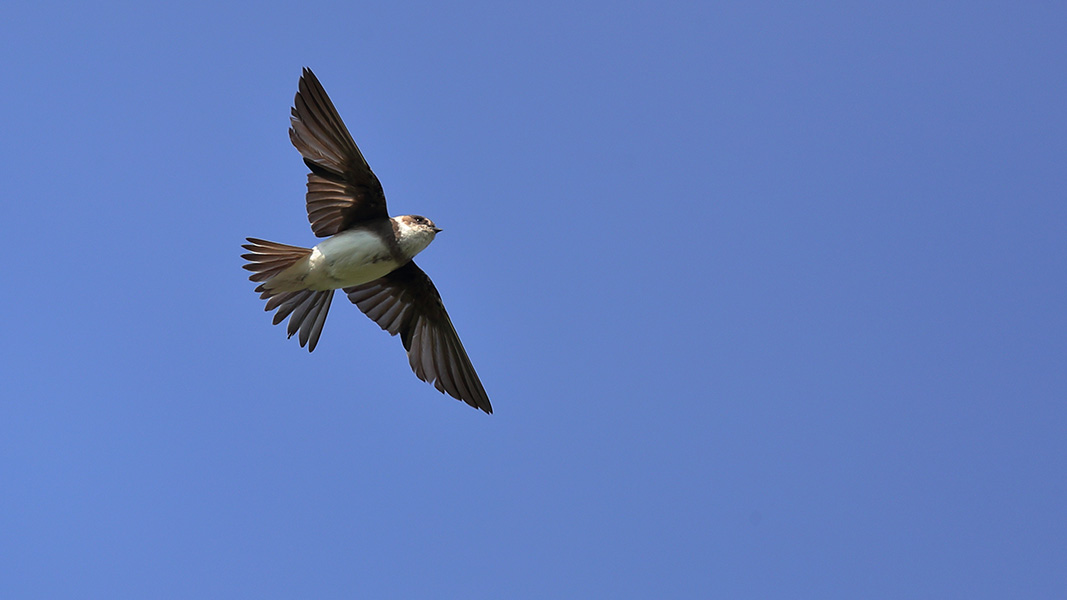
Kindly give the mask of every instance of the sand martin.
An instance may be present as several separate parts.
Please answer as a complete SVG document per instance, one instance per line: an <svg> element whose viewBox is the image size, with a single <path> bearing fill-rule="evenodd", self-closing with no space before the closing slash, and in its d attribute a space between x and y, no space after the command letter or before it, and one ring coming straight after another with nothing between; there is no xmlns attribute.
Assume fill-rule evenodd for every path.
<svg viewBox="0 0 1067 600"><path fill-rule="evenodd" d="M309 169L305 207L314 235L327 238L311 249L247 237L244 268L254 273L248 278L261 284L255 289L266 302L266 311L277 310L272 321L277 324L289 317L288 336L298 333L299 344L313 351L317 345L335 290L341 288L354 304L385 331L400 336L415 375L435 388L486 412L493 413L490 401L431 280L411 259L427 247L441 230L431 220L414 214L389 218L382 186L370 168L316 76L306 67L302 74L291 114L290 138Z"/></svg>

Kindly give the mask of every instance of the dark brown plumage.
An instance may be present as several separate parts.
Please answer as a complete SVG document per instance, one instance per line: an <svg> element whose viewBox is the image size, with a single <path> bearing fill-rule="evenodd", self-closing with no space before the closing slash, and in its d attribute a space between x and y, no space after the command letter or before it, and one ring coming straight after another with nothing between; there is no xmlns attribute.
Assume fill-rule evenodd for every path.
<svg viewBox="0 0 1067 600"><path fill-rule="evenodd" d="M290 138L309 168L306 202L309 221L316 237L330 237L350 231L368 232L381 241L383 256L401 264L390 273L368 282L343 288L350 300L390 335L399 335L415 374L441 391L488 413L493 413L490 401L431 280L414 262L401 253L397 221L388 217L384 192L316 76L304 68L292 111ZM256 289L267 302L266 311L278 309L273 321L276 325L289 316L288 336L299 333L299 345L315 350L335 291L303 284L314 250L248 238L245 268L253 272L249 279L261 283ZM401 227L420 227L435 234L439 229L424 217L401 217ZM324 249L329 240L316 247Z"/></svg>
<svg viewBox="0 0 1067 600"><path fill-rule="evenodd" d="M448 315L438 292L431 280L412 260L386 276L364 285L343 288L350 300L383 329L393 335L399 334L414 372L422 381L433 382L437 389L489 413L493 411L487 395Z"/></svg>
<svg viewBox="0 0 1067 600"><path fill-rule="evenodd" d="M388 217L384 193L380 183L358 148L321 84L310 69L304 68L291 116L290 139L312 172L308 174L308 191L306 199L309 220L316 237L333 236L359 222Z"/></svg>

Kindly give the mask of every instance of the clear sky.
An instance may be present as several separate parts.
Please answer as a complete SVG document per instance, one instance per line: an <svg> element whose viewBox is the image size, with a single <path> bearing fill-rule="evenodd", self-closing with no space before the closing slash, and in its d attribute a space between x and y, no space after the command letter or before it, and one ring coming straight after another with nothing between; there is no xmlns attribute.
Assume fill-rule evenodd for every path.
<svg viewBox="0 0 1067 600"><path fill-rule="evenodd" d="M4 332L0 349L0 598L1067 598L1067 8L1056 2L548 2L125 3L7 2L0 9L0 165ZM303 66L314 68L384 186L392 214L425 214L445 230L418 260L434 279L497 411L489 417L441 394L412 375L401 347L339 294L314 355L272 325L238 258L246 235L300 245L315 244L304 212L305 168L287 136L289 112Z"/></svg>

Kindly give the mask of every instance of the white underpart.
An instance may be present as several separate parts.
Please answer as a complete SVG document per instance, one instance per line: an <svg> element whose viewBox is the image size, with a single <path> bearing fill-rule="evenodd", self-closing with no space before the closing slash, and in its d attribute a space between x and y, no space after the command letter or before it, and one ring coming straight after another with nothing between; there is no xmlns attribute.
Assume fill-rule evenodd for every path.
<svg viewBox="0 0 1067 600"><path fill-rule="evenodd" d="M271 279L266 285L268 289L278 292L297 291L306 289L322 291L364 284L383 277L405 263L428 246L436 234L430 226L409 225L403 217L396 217L398 242L402 256L401 262L397 262L389 249L376 234L363 230L351 230L340 233L316 245L307 257L298 261Z"/></svg>
<svg viewBox="0 0 1067 600"><path fill-rule="evenodd" d="M371 232L358 230L342 232L324 241L313 248L308 263L308 269L303 281L307 289L326 290L363 284L382 277L400 266L393 258L388 249L381 241L379 237Z"/></svg>

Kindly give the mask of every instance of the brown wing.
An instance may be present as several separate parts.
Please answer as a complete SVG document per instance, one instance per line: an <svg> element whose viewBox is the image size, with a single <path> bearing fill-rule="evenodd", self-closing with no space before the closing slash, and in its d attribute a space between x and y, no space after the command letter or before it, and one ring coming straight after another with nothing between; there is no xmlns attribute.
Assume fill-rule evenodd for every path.
<svg viewBox="0 0 1067 600"><path fill-rule="evenodd" d="M388 217L385 198L381 184L368 165L322 86L310 69L304 68L292 110L290 134L291 141L301 154L310 170L306 200L309 220L316 237L327 237L340 232L359 222L371 219Z"/></svg>
<svg viewBox="0 0 1067 600"><path fill-rule="evenodd" d="M392 335L400 335L412 369L420 379L434 385L437 389L488 413L493 413L490 401L450 320L438 292L429 277L412 261L383 277L370 283L343 289L350 300L381 327Z"/></svg>

